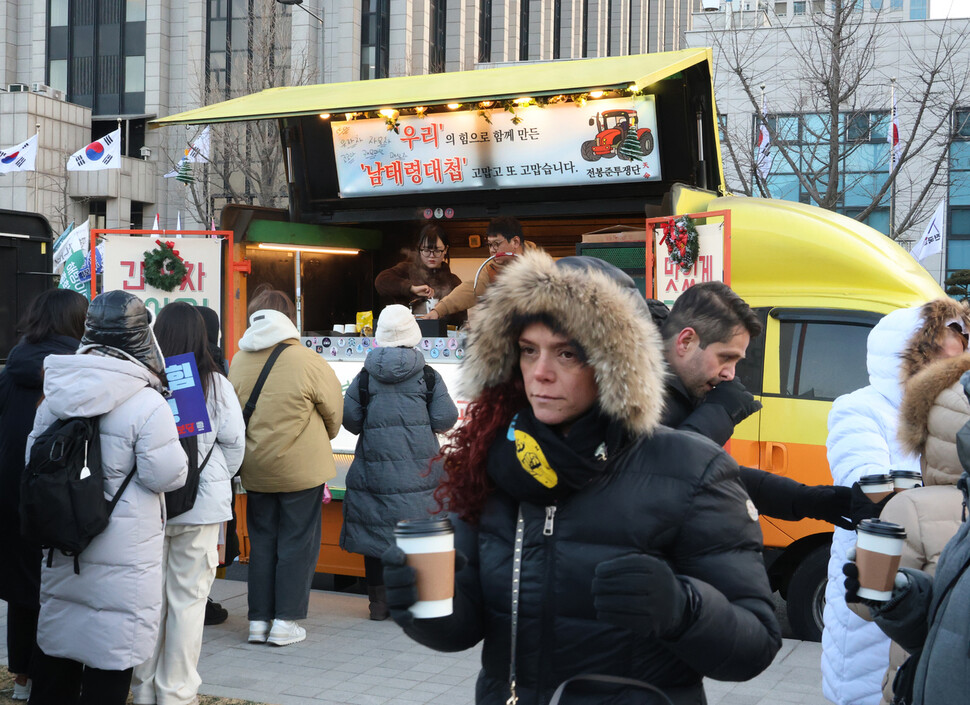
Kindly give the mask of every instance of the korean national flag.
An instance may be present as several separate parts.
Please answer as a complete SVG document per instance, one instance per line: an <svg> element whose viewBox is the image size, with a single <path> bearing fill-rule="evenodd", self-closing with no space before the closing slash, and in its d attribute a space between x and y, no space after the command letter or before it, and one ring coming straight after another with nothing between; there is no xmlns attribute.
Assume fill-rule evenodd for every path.
<svg viewBox="0 0 970 705"><path fill-rule="evenodd" d="M120 128L100 139L89 144L76 152L67 160L67 171L89 171L116 168L120 169L121 164L120 141Z"/></svg>
<svg viewBox="0 0 970 705"><path fill-rule="evenodd" d="M38 135L35 134L23 143L7 148L0 148L0 174L21 171L34 171L37 153Z"/></svg>

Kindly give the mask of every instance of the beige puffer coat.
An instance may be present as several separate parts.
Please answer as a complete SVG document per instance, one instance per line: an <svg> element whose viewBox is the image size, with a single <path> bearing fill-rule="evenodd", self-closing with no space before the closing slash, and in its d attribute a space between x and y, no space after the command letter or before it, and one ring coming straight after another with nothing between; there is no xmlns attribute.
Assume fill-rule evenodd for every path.
<svg viewBox="0 0 970 705"><path fill-rule="evenodd" d="M249 327L240 341L240 350L232 360L229 377L242 407L246 406L264 364L278 342L290 343L277 359L263 387L246 432L246 450L240 473L244 488L248 491L271 493L301 491L322 485L337 474L330 441L340 430L343 412L343 400L340 382L331 368L321 356L300 344L298 331L285 314L266 309L252 314Z"/></svg>
<svg viewBox="0 0 970 705"><path fill-rule="evenodd" d="M907 534L900 565L934 574L941 551L962 523L962 493L955 486L963 471L957 455L956 434L970 419L970 401L958 379L970 368L970 353L957 357L933 362L906 383L900 414L899 434L901 443L908 451L919 453L924 487L906 491L891 499L882 512L881 518L904 526ZM895 641L890 648L890 662L883 684L883 704L888 705L892 696L892 684L896 671L906 659L907 654Z"/></svg>

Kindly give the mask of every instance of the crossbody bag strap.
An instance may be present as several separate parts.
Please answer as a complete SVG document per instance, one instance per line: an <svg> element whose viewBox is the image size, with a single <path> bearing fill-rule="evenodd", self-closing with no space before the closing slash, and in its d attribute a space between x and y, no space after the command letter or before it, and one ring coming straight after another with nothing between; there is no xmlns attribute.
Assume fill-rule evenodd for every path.
<svg viewBox="0 0 970 705"><path fill-rule="evenodd" d="M518 698L516 691L516 657L517 635L519 602L521 579L521 569L524 539L524 520L520 504L518 511L515 540L514 544L511 607L511 635L509 681L510 695L505 705L516 705Z"/></svg>
<svg viewBox="0 0 970 705"><path fill-rule="evenodd" d="M548 705L558 705L563 694L566 688L570 683L582 681L619 685L634 687L653 692L669 705L673 705L671 699L660 689L646 682L630 678L610 675L587 674L572 677L562 682L553 693Z"/></svg>
<svg viewBox="0 0 970 705"><path fill-rule="evenodd" d="M280 355L289 345L288 343L279 343L274 349L265 363L262 369L251 394L243 410L244 423L247 428L250 420L255 408L259 396L273 366Z"/></svg>

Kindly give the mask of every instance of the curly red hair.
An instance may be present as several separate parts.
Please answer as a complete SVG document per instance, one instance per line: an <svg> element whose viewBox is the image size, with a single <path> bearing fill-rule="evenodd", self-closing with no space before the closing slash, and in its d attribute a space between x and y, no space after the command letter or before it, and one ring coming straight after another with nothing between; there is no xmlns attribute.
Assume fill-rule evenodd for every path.
<svg viewBox="0 0 970 705"><path fill-rule="evenodd" d="M463 520L477 525L486 500L495 487L487 475L487 456L489 449L497 435L507 427L514 415L528 403L520 375L514 375L513 380L493 387L485 388L479 398L468 405L464 422L450 434L448 443L442 447L439 457L443 458L444 476L434 493L440 511L445 508L458 514Z"/></svg>

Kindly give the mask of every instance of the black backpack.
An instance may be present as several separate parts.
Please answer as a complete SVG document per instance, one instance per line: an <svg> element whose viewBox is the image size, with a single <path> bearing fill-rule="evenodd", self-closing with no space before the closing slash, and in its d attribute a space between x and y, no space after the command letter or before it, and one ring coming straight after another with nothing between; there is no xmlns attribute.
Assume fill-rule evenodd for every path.
<svg viewBox="0 0 970 705"><path fill-rule="evenodd" d="M79 573L78 556L108 524L111 513L136 472L137 466L133 467L112 499L106 500L101 455L99 417L88 418L74 417L55 421L37 437L33 445L21 482L20 514L22 535L48 549L47 566L52 566L54 548L74 558L74 572Z"/></svg>
<svg viewBox="0 0 970 705"><path fill-rule="evenodd" d="M369 392L369 374L365 367L359 374L359 378L358 391L361 405L365 416L370 397ZM430 406L433 398L433 394L436 382L436 377L433 369L428 365L424 365L423 372L426 388L426 405Z"/></svg>
<svg viewBox="0 0 970 705"><path fill-rule="evenodd" d="M182 487L165 493L166 510L167 518L171 519L192 509L197 497L201 474L208 462L216 443L214 442L200 466L198 462L198 436L191 436L179 440L186 454L188 461L188 469L186 482Z"/></svg>

